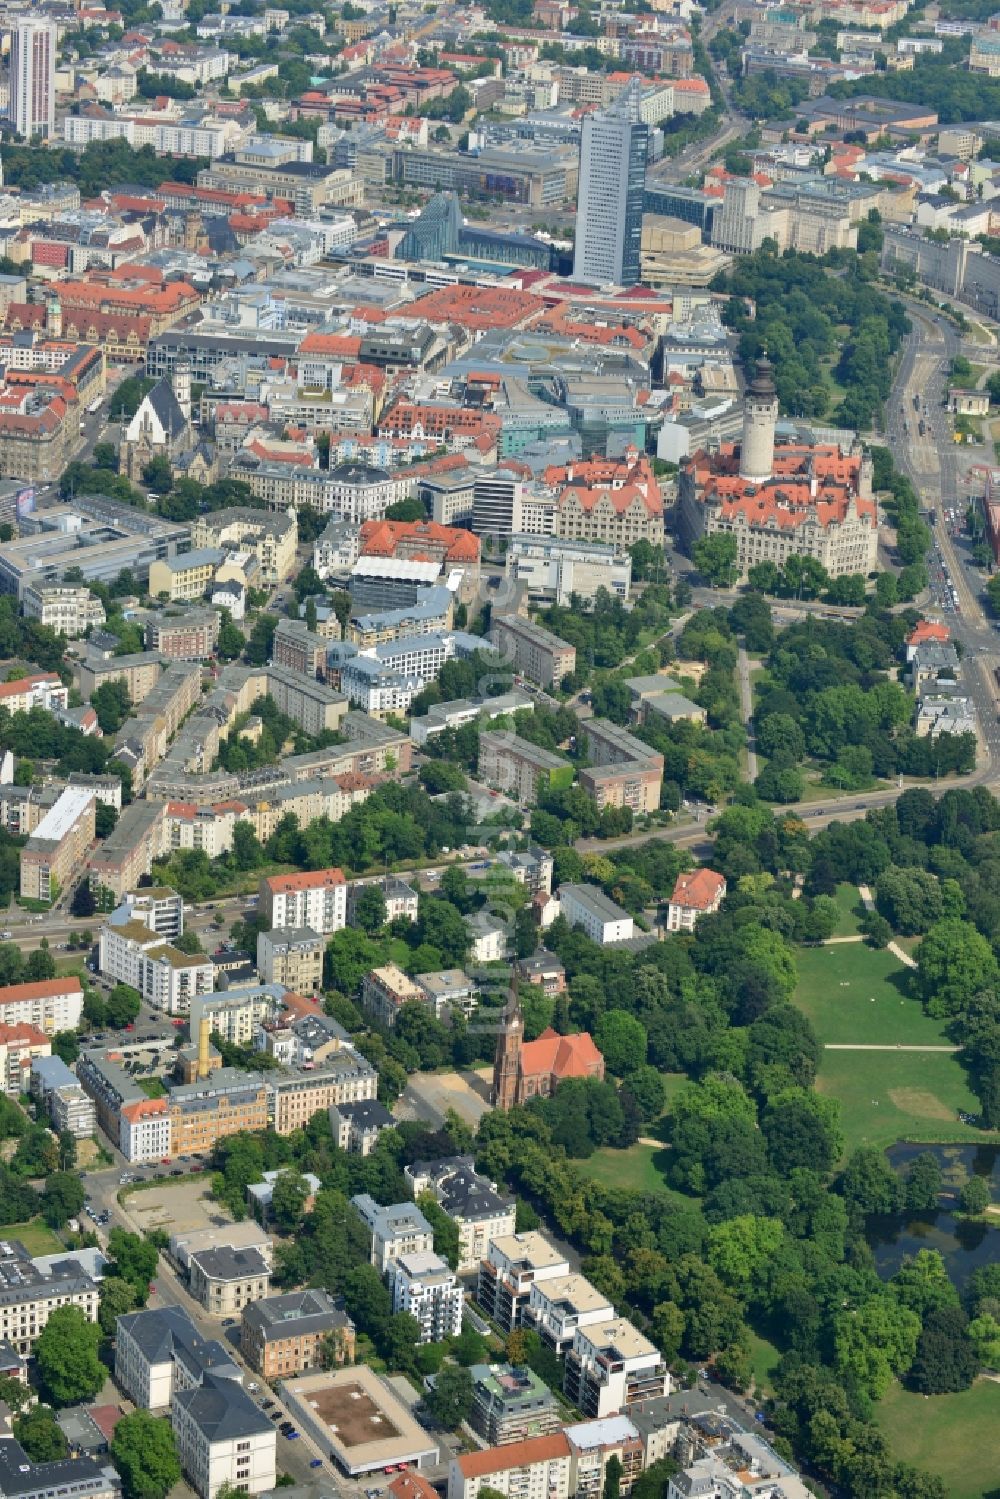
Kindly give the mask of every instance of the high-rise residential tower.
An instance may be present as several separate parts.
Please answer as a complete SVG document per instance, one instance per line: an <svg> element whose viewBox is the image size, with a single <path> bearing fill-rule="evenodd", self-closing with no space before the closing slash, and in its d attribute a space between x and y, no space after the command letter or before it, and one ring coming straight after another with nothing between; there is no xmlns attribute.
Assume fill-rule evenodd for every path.
<svg viewBox="0 0 1000 1499"><path fill-rule="evenodd" d="M38 135L52 137L55 129L55 71L57 44L57 29L54 22L24 17L18 20L11 33L9 82L10 92L9 118L15 132L29 140Z"/></svg>
<svg viewBox="0 0 1000 1499"><path fill-rule="evenodd" d="M639 281L643 199L648 142L648 126L641 121L641 81L636 77L609 108L586 117L582 130L573 278L584 283L634 285Z"/></svg>

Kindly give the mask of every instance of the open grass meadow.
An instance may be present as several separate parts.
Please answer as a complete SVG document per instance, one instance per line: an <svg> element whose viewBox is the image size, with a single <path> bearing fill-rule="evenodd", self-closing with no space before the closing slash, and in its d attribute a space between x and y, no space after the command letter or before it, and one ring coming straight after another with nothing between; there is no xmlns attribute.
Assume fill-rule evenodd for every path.
<svg viewBox="0 0 1000 1499"><path fill-rule="evenodd" d="M664 1192L668 1190L661 1170L668 1153L666 1149L637 1143L624 1150L607 1147L599 1148L589 1158L572 1163L599 1185L640 1192Z"/></svg>
<svg viewBox="0 0 1000 1499"><path fill-rule="evenodd" d="M896 1047L948 1045L949 1039L941 1022L927 1016L912 991L911 972L888 952L853 943L800 949L796 955L799 978L794 1000L810 1018L823 1048L816 1085L819 1091L839 1099L846 1154L861 1145L887 1146L901 1140L936 1142L983 1142L983 1133L959 1122L959 1112L977 1113L978 1105L957 1055L939 1052L830 1050L831 1045Z"/></svg>
<svg viewBox="0 0 1000 1499"><path fill-rule="evenodd" d="M941 1022L928 1017L912 991L910 972L887 950L875 950L860 942L801 948L795 953L799 979L794 998L812 1022L821 1043L937 1045L949 1043Z"/></svg>
<svg viewBox="0 0 1000 1499"><path fill-rule="evenodd" d="M841 1105L841 1123L845 1138L845 1156L860 1146L886 1147L899 1141L984 1143L983 1132L959 1122L959 1112L977 1112L979 1105L968 1086L964 1070L954 1055L941 1053L825 1051L816 1081L817 1091L837 1098Z"/></svg>
<svg viewBox="0 0 1000 1499"><path fill-rule="evenodd" d="M40 1217L20 1223L4 1225L2 1235L5 1240L20 1240L32 1257L59 1253L65 1249L65 1245Z"/></svg>
<svg viewBox="0 0 1000 1499"><path fill-rule="evenodd" d="M930 1471L941 1479L950 1499L987 1499L998 1492L998 1432L1000 1428L1000 1384L982 1378L962 1393L923 1397L894 1384L875 1409L875 1419L891 1443L893 1454L899 1459Z"/></svg>
<svg viewBox="0 0 1000 1499"><path fill-rule="evenodd" d="M840 911L840 916L832 935L840 937L858 934L860 921L864 913L864 908L856 886L848 883L838 885L833 897Z"/></svg>

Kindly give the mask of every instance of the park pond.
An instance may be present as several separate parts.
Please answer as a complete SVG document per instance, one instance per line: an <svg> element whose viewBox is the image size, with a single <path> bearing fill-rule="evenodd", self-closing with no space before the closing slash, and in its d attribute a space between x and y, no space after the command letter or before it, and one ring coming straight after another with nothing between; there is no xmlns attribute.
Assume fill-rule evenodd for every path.
<svg viewBox="0 0 1000 1499"><path fill-rule="evenodd" d="M935 1155L944 1175L942 1206L936 1214L879 1216L869 1219L868 1235L879 1274L888 1279L899 1267L905 1257L925 1248L939 1250L954 1284L961 1290L971 1273L980 1266L1000 1260L1000 1216L994 1226L985 1222L964 1220L951 1206L957 1207L958 1192L970 1173L981 1177L991 1184L994 1203L1000 1201L1000 1145L976 1146L899 1144L886 1151L894 1170L904 1170L916 1156L926 1151Z"/></svg>

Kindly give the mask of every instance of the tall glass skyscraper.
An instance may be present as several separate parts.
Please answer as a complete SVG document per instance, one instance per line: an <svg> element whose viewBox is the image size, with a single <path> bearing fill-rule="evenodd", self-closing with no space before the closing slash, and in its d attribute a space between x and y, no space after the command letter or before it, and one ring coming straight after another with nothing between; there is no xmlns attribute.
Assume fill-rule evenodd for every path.
<svg viewBox="0 0 1000 1499"><path fill-rule="evenodd" d="M587 283L633 285L640 281L640 251L644 187L648 142L648 126L640 120L641 82L636 77L609 108L586 117L582 131L573 279Z"/></svg>

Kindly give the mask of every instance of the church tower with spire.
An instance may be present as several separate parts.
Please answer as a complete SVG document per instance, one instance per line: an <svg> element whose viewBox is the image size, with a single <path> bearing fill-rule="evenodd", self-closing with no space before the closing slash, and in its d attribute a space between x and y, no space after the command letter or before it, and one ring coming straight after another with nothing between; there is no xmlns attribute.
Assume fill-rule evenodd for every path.
<svg viewBox="0 0 1000 1499"><path fill-rule="evenodd" d="M494 1107L503 1111L509 1111L517 1102L521 1055L524 1031L524 1023L519 1001L516 977L512 984L511 995L502 1017L498 1035L493 1077L492 1100Z"/></svg>

